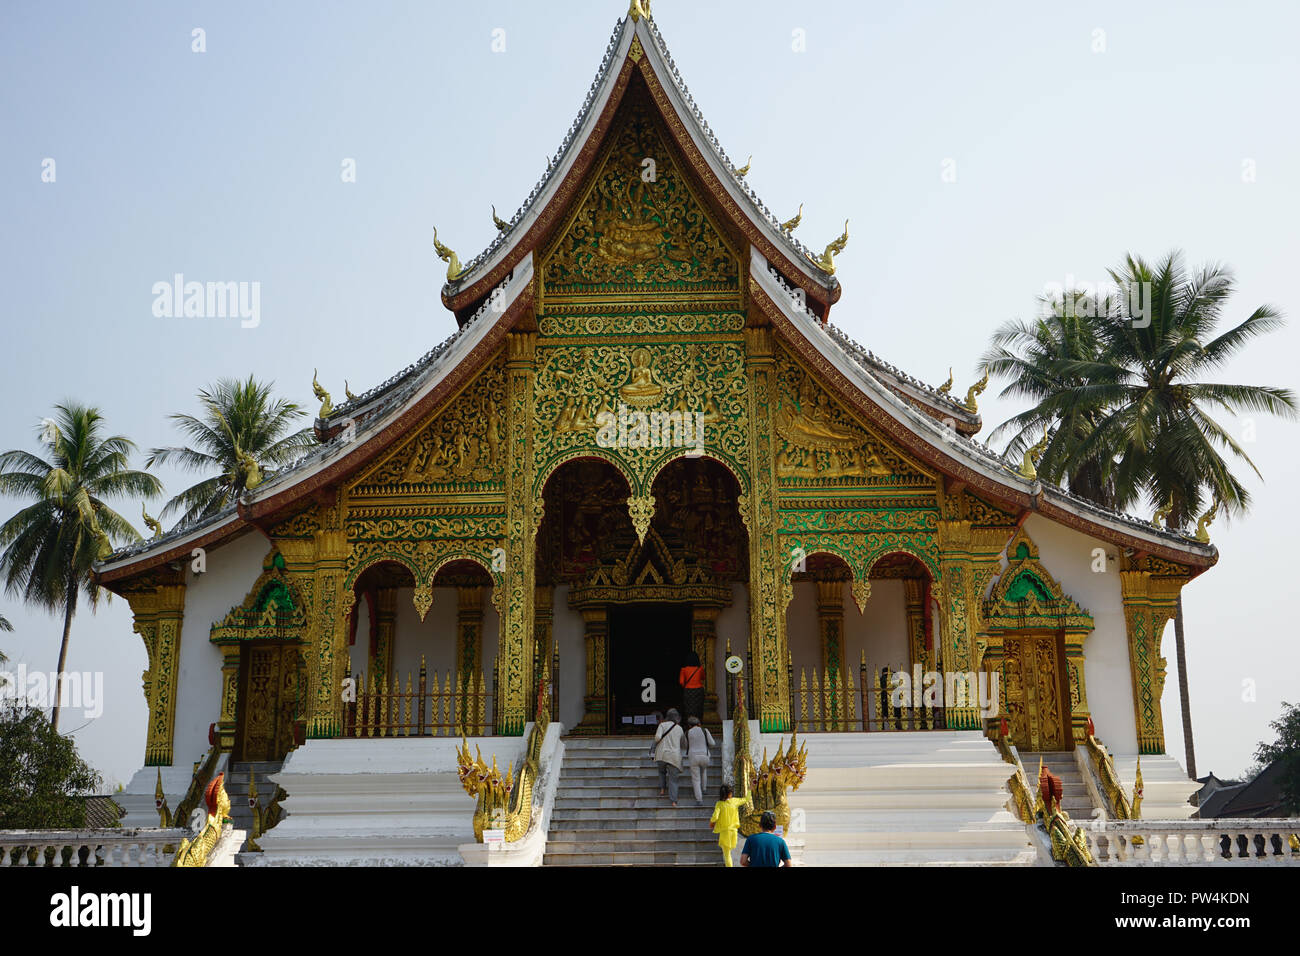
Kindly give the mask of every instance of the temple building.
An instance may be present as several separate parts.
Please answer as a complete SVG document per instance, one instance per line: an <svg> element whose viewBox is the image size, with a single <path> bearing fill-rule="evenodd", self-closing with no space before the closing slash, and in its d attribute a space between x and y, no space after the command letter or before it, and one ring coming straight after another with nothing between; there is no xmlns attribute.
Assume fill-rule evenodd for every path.
<svg viewBox="0 0 1300 956"><path fill-rule="evenodd" d="M705 666L703 721L717 733L743 693L760 735L800 733L816 769L819 738L954 740L996 762L998 737L1023 752L1067 754L1095 734L1123 770L1141 755L1149 780L1181 768L1165 754L1163 634L1183 586L1218 560L1212 545L1101 509L1037 478L1032 456L1011 463L978 441L980 383L957 391L925 385L851 340L831 320L842 290L833 269L850 233L810 250L762 204L701 116L656 26L637 3L615 29L587 98L544 176L486 250L465 262L436 234L436 252L449 265L441 300L459 324L454 334L383 384L337 405L320 389L319 446L295 465L270 474L223 513L116 553L97 567L98 582L128 600L149 657L143 688L150 712L132 812L148 817L157 780L174 807L206 755L271 774L290 754L335 753L335 773L362 772L362 749L408 739L499 741L501 754L544 708L568 741L648 733L668 706L680 705L679 671L693 653ZM918 685L898 699L897 674ZM283 778L292 821L296 789Z"/></svg>

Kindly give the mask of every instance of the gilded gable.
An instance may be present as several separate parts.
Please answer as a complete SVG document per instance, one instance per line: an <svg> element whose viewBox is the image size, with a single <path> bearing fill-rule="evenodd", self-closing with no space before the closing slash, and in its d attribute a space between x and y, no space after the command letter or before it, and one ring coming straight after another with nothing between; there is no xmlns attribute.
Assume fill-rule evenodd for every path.
<svg viewBox="0 0 1300 956"><path fill-rule="evenodd" d="M505 383L503 362L498 357L445 409L423 424L394 451L360 478L352 489L352 496L359 497L399 493L499 489L503 483Z"/></svg>
<svg viewBox="0 0 1300 956"><path fill-rule="evenodd" d="M584 303L604 303L636 296L661 298L703 297L738 302L741 288L741 258L729 245L689 187L663 131L643 95L632 95L620 110L600 165L563 230L546 252L541 270L545 311L549 312Z"/></svg>

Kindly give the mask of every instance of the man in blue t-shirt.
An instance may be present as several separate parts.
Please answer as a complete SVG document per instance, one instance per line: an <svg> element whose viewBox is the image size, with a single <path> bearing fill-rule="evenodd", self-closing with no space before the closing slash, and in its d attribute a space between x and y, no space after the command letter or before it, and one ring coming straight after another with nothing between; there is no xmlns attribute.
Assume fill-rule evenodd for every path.
<svg viewBox="0 0 1300 956"><path fill-rule="evenodd" d="M770 811L765 811L760 818L761 832L748 836L742 850L741 867L791 867L791 855L786 841L774 833L776 826L775 815Z"/></svg>

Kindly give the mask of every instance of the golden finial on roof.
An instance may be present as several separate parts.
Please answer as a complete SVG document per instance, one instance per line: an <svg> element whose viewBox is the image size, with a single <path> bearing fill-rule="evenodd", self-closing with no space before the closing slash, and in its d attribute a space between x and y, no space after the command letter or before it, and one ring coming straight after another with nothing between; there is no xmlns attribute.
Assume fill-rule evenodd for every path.
<svg viewBox="0 0 1300 956"><path fill-rule="evenodd" d="M628 12L628 15L636 22L643 18L647 19L651 19L651 0L631 0Z"/></svg>
<svg viewBox="0 0 1300 956"><path fill-rule="evenodd" d="M1021 477L1031 481L1037 479L1037 473L1036 466L1047 446L1049 441L1049 431L1045 425L1042 438L1032 446L1025 451L1019 473Z"/></svg>
<svg viewBox="0 0 1300 956"><path fill-rule="evenodd" d="M951 368L950 366L948 380L936 390L941 393L947 395L952 389L954 382L952 366Z"/></svg>
<svg viewBox="0 0 1300 956"><path fill-rule="evenodd" d="M1220 502L1216 495L1210 508L1203 514L1199 518L1195 535L1195 539L1201 543L1209 543L1210 539L1208 531L1208 527L1213 521L1216 515Z"/></svg>
<svg viewBox="0 0 1300 956"><path fill-rule="evenodd" d="M332 401L330 395L318 382L318 371L314 368L312 385L314 396L322 402L318 417L323 419L329 416L333 410Z"/></svg>
<svg viewBox="0 0 1300 956"><path fill-rule="evenodd" d="M964 406L967 410L973 413L978 411L976 398L987 388L989 380L989 373L987 368L983 377L968 390Z"/></svg>
<svg viewBox="0 0 1300 956"><path fill-rule="evenodd" d="M1156 528L1167 528L1167 520L1173 509L1174 504L1172 494L1166 504L1157 509L1153 515L1152 526Z"/></svg>
<svg viewBox="0 0 1300 956"><path fill-rule="evenodd" d="M750 170L752 163L752 153L747 159L746 164L742 167L735 170L735 173L738 178L744 178Z"/></svg>
<svg viewBox="0 0 1300 956"><path fill-rule="evenodd" d="M829 274L834 274L834 257L842 252L848 242L848 220L846 220L844 230L841 236L837 238L827 245L823 253L819 256L814 256L809 252L808 258L823 271Z"/></svg>
<svg viewBox="0 0 1300 956"><path fill-rule="evenodd" d="M803 204L801 203L796 216L787 221L780 224L780 228L786 232L791 232L798 226L801 221Z"/></svg>
<svg viewBox="0 0 1300 956"><path fill-rule="evenodd" d="M440 259L448 263L447 282L454 282L465 272L456 253L438 240L436 226L434 232L434 240L435 252Z"/></svg>
<svg viewBox="0 0 1300 956"><path fill-rule="evenodd" d="M350 389L348 386L348 382L345 378L345 396L348 401L356 401L358 397L350 391Z"/></svg>
<svg viewBox="0 0 1300 956"><path fill-rule="evenodd" d="M492 204L492 219L495 226L500 232L504 232L508 230L510 224L499 218L495 212L495 206Z"/></svg>
<svg viewBox="0 0 1300 956"><path fill-rule="evenodd" d="M155 539L159 537L163 534L163 529L160 523L149 515L145 509L144 503L142 501L142 515L144 523L152 532L152 538Z"/></svg>

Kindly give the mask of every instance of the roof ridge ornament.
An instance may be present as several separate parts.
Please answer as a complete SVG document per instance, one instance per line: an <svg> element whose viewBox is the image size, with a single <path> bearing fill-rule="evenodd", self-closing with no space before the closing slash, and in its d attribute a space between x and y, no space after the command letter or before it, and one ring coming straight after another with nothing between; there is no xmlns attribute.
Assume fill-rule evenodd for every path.
<svg viewBox="0 0 1300 956"><path fill-rule="evenodd" d="M977 402L977 398L986 388L989 382L989 371L986 369L982 378L970 387L967 394L964 406L967 411L974 413L978 412Z"/></svg>
<svg viewBox="0 0 1300 956"><path fill-rule="evenodd" d="M638 22L643 18L647 20L651 19L651 0L631 0L627 16L631 17L634 22Z"/></svg>
<svg viewBox="0 0 1300 956"><path fill-rule="evenodd" d="M504 233L509 229L509 224L501 219L496 213L494 203L491 207L492 213L492 218L494 225L498 231Z"/></svg>
<svg viewBox="0 0 1300 956"><path fill-rule="evenodd" d="M1049 442L1049 430L1045 424L1042 438L1026 450L1018 474L1025 479L1032 481L1038 478L1036 466L1046 449Z"/></svg>
<svg viewBox="0 0 1300 956"><path fill-rule="evenodd" d="M435 252L440 259L448 263L447 282L454 282L466 271L462 266L456 253L451 249L440 242L437 237L437 230L435 225L434 230L434 240Z"/></svg>
<svg viewBox="0 0 1300 956"><path fill-rule="evenodd" d="M746 164L742 167L734 170L736 177L742 179L747 175L751 168L752 164L752 153L747 159Z"/></svg>
<svg viewBox="0 0 1300 956"><path fill-rule="evenodd" d="M1197 527L1195 534L1195 540L1200 543L1207 544L1211 541L1208 531L1208 527L1212 522L1217 514L1220 503L1220 498L1216 495L1210 508L1203 514L1199 517Z"/></svg>
<svg viewBox="0 0 1300 956"><path fill-rule="evenodd" d="M783 232L790 233L800 224L802 217L803 202L801 203L796 216L780 224L780 227ZM847 220L846 227L847 229Z"/></svg>
<svg viewBox="0 0 1300 956"><path fill-rule="evenodd" d="M937 388L937 390L940 394L947 395L949 394L954 384L953 370L950 366L948 380L942 385Z"/></svg>
<svg viewBox="0 0 1300 956"><path fill-rule="evenodd" d="M806 254L808 259L829 276L834 274L834 257L842 252L848 241L848 220L846 219L844 230L841 236L837 238L827 245L821 256L815 256L810 252Z"/></svg>
<svg viewBox="0 0 1300 956"><path fill-rule="evenodd" d="M317 418L323 419L328 418L332 411L333 407L330 395L318 382L318 370L314 368L312 386L314 395L322 404Z"/></svg>

